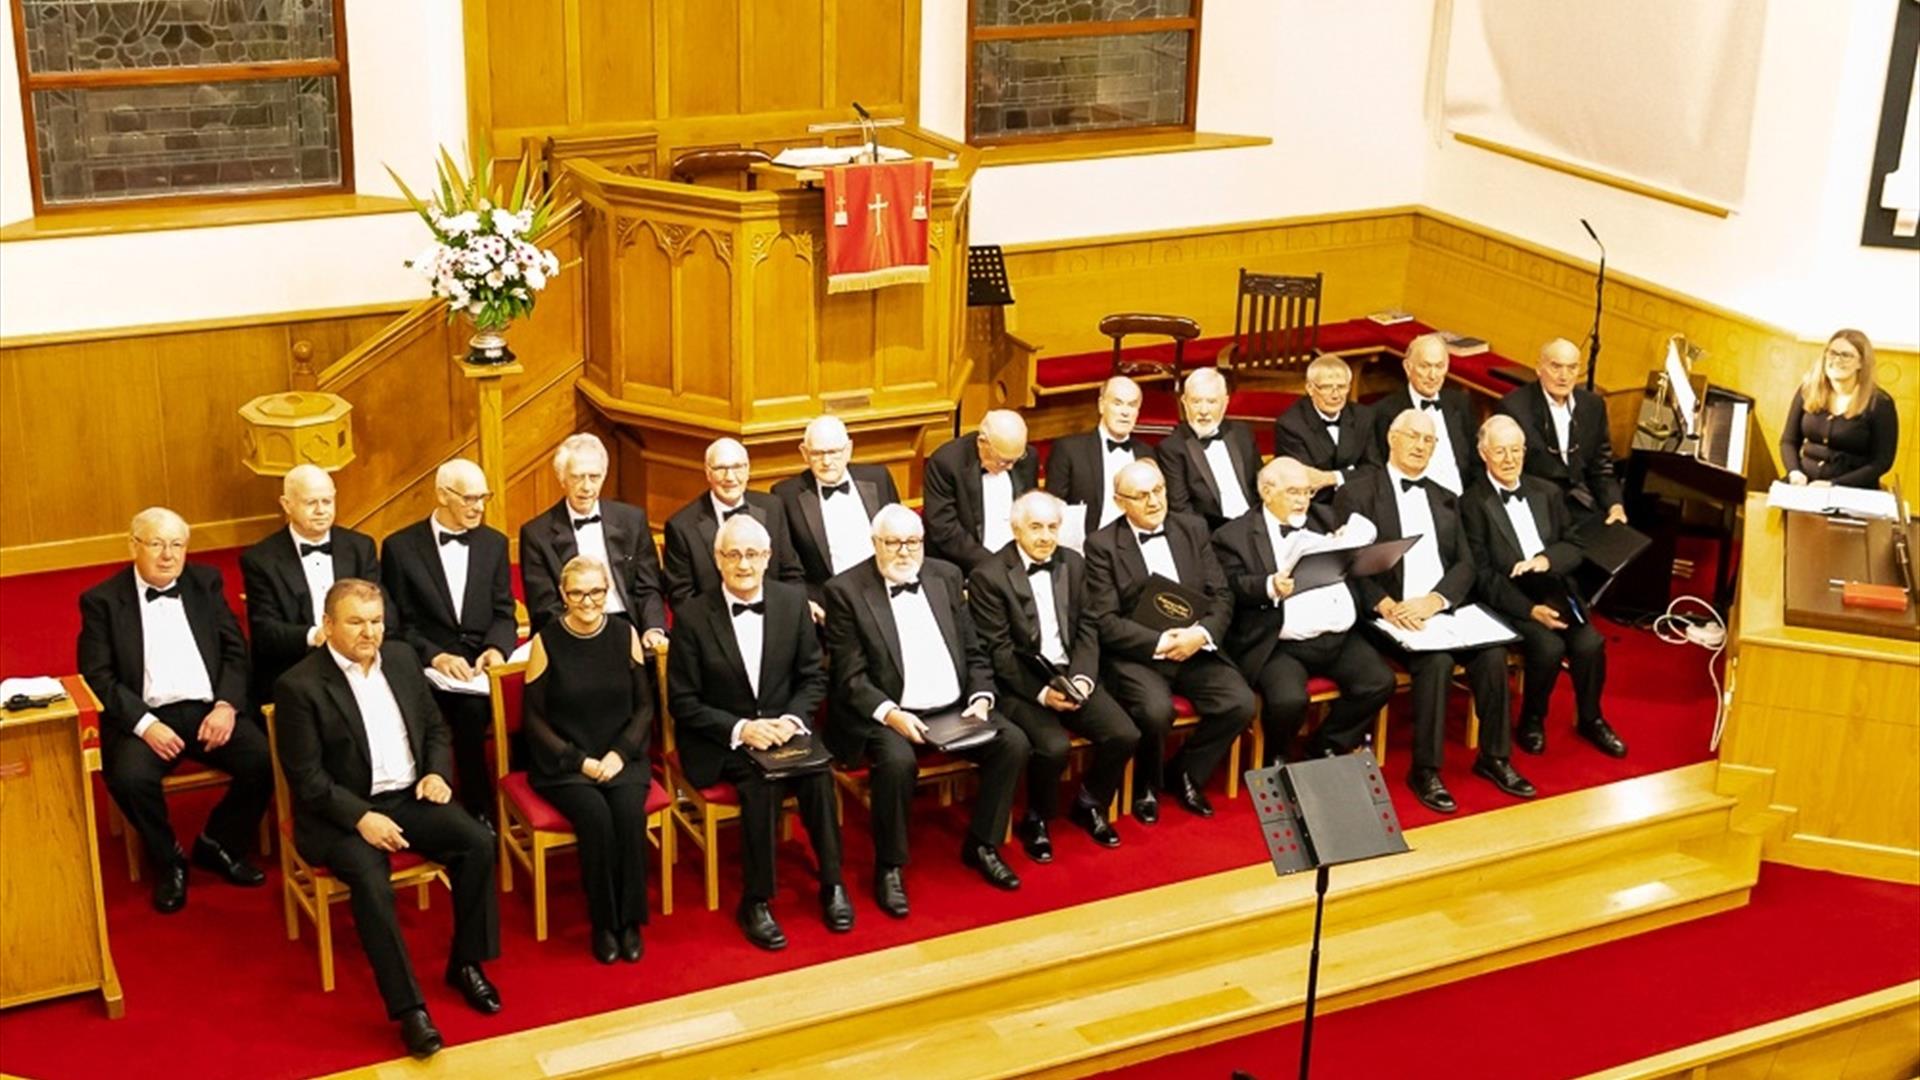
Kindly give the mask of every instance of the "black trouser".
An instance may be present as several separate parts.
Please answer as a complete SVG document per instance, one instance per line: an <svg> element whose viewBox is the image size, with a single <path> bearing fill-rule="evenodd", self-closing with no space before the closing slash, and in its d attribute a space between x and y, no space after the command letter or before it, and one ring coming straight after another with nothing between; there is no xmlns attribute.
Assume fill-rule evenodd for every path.
<svg viewBox="0 0 1920 1080"><path fill-rule="evenodd" d="M494 879L496 841L488 831L457 805L428 803L414 798L410 788L373 796L372 809L392 819L403 832L409 851L446 867L453 898L453 937L447 968L494 959L499 952L499 921ZM390 876L390 857L353 832L342 837L317 860L350 888L356 930L367 956L390 1018L424 1005L400 928Z"/></svg>
<svg viewBox="0 0 1920 1080"><path fill-rule="evenodd" d="M918 776L918 748L886 725L863 718L853 720L860 740L861 757L869 766L871 813L877 864L882 868L905 866L908 861L908 815ZM990 715L990 722L998 734L995 739L954 753L978 766L980 777L968 831L969 843L997 847L1004 838L1008 827L1011 803L1021 771L1031 751L1025 734L996 711Z"/></svg>
<svg viewBox="0 0 1920 1080"><path fill-rule="evenodd" d="M1559 677L1562 659L1568 660L1576 696L1576 717L1579 722L1587 723L1602 717L1601 701L1606 667L1604 635L1589 624L1578 624L1561 631L1552 630L1529 618L1509 620L1522 640L1524 675L1520 718L1523 723L1541 723L1546 716L1551 695Z"/></svg>
<svg viewBox="0 0 1920 1080"><path fill-rule="evenodd" d="M1071 751L1071 732L1084 736L1092 743L1090 764L1082 787L1087 801L1104 813L1123 780L1125 768L1141 739L1140 732L1117 702L1103 689L1097 688L1079 710L1056 711L1033 701L1002 697L999 707L1027 736L1032 749L1027 768L1027 814L1047 820L1060 814L1060 783L1068 765Z"/></svg>
<svg viewBox="0 0 1920 1080"><path fill-rule="evenodd" d="M734 750L722 759L721 778L735 787L740 799L744 887L743 902L769 902L775 894L775 870L779 817L786 796L794 796L819 866L819 882L823 887L841 884L841 849L839 825L834 812L833 780L828 770L779 780L769 779L742 751Z"/></svg>
<svg viewBox="0 0 1920 1080"><path fill-rule="evenodd" d="M1142 735L1136 753L1136 795L1164 789L1163 768L1177 766L1199 787L1207 785L1236 738L1248 728L1256 708L1252 692L1238 670L1216 652L1206 650L1182 662L1159 660L1148 663L1113 658L1106 663L1106 673L1113 695L1131 717ZM1166 744L1174 717L1173 693L1186 697L1200 717L1197 727L1188 734L1176 761L1166 762Z"/></svg>
<svg viewBox="0 0 1920 1080"><path fill-rule="evenodd" d="M649 783L643 762L636 781L603 785L592 782L544 784L535 782L535 790L569 820L578 842L582 886L593 930L613 932L648 920L647 873L649 853L646 818Z"/></svg>
<svg viewBox="0 0 1920 1080"><path fill-rule="evenodd" d="M1393 673L1379 653L1358 633L1325 633L1306 640L1280 640L1253 682L1262 698L1262 721L1270 760L1284 760L1288 748L1304 722L1309 705L1307 683L1310 676L1330 677L1340 689L1340 697L1331 705L1310 750L1314 753L1328 748L1345 754L1360 744L1379 709L1391 698L1395 685Z"/></svg>
<svg viewBox="0 0 1920 1080"><path fill-rule="evenodd" d="M213 705L205 702L181 702L151 708L151 712L186 744L172 762L161 759L143 739L127 734L113 734L102 743L102 759L105 784L127 821L143 842L151 865L157 870L174 864L179 849L165 802L163 781L182 761L190 760L218 769L232 777L227 791L208 817L203 834L238 858L250 849L272 796L271 764L266 736L257 723L237 715L229 740L211 751L204 748L198 737L199 727Z"/></svg>
<svg viewBox="0 0 1920 1080"><path fill-rule="evenodd" d="M454 764L456 801L479 821L491 821L495 815L493 776L487 762L486 747L491 731L492 720L490 699L482 696L433 690L433 698L450 729ZM496 753L507 753L507 747L496 748Z"/></svg>
<svg viewBox="0 0 1920 1080"><path fill-rule="evenodd" d="M1412 696L1415 731L1412 761L1415 769L1439 769L1443 761L1446 705L1453 669L1457 664L1466 670L1479 720L1479 754L1486 758L1507 759L1512 751L1505 646L1489 646L1466 650L1410 653L1392 646L1412 677Z"/></svg>

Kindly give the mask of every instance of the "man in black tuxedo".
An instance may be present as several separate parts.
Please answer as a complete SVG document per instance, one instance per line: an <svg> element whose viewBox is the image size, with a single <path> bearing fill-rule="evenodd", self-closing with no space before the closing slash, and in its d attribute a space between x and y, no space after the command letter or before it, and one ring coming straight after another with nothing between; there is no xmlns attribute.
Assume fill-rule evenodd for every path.
<svg viewBox="0 0 1920 1080"><path fill-rule="evenodd" d="M745 446L733 438L720 438L709 444L703 459L709 489L670 516L665 529L665 576L669 603L676 610L695 596L720 589L722 583L711 554L720 522L744 514L759 521L773 539L770 572L775 580L795 584L803 583L800 564L793 554L789 528L778 498L771 494L748 489L752 466Z"/></svg>
<svg viewBox="0 0 1920 1080"><path fill-rule="evenodd" d="M307 861L327 868L350 888L354 922L390 1018L399 1022L402 1041L413 1056L429 1057L443 1044L427 1013L395 912L390 856L405 849L445 867L452 892L454 930L445 979L475 1010L488 1014L500 1011L500 997L480 966L499 952L498 908L494 887L495 839L479 822L449 801L449 732L438 711L418 653L406 643L386 640L382 592L372 582L342 578L329 589L323 625L325 644L287 671L277 685L275 723L282 767L293 805L294 844Z"/></svg>
<svg viewBox="0 0 1920 1080"><path fill-rule="evenodd" d="M1437 441L1425 477L1457 496L1463 493L1475 471L1474 434L1477 428L1472 406L1463 390L1446 384L1451 359L1445 340L1437 332L1416 337L1407 348L1402 364L1408 384L1373 404L1379 422L1371 436L1370 460L1379 465L1388 459L1387 424L1407 408L1418 408L1435 416L1437 429L1444 428L1445 438Z"/></svg>
<svg viewBox="0 0 1920 1080"><path fill-rule="evenodd" d="M1407 409L1389 422L1389 461L1381 468L1366 470L1341 488L1335 503L1336 516L1363 515L1377 527L1379 540L1421 537L1399 562L1381 574L1354 579L1362 609L1408 631L1420 630L1432 616L1467 604L1476 579L1471 553L1462 535L1456 498L1423 476L1437 439L1434 420L1425 410ZM1511 766L1505 650L1501 644L1459 649L1409 652L1379 633L1381 646L1405 665L1411 674L1415 733L1409 785L1423 804L1440 813L1453 813L1458 807L1441 778L1447 693L1455 663L1466 669L1479 718L1479 757L1472 771L1514 797L1533 798L1536 789Z"/></svg>
<svg viewBox="0 0 1920 1080"><path fill-rule="evenodd" d="M872 557L871 519L882 507L900 501L892 474L885 466L851 463L853 444L844 424L838 417L822 415L809 422L799 448L809 470L776 483L770 491L778 498L790 532L792 548L802 569L814 622L824 619L824 586L834 575Z"/></svg>
<svg viewBox="0 0 1920 1080"><path fill-rule="evenodd" d="M1372 542L1376 529L1364 517L1338 519L1330 507L1315 501L1314 471L1291 457L1278 457L1259 472L1262 508L1230 522L1214 535L1213 547L1235 598L1235 617L1224 648L1262 698L1261 716L1270 756L1283 761L1309 709L1307 682L1314 675L1332 679L1341 691L1306 751L1309 757L1352 751L1364 740L1369 723L1391 697L1395 687L1393 672L1363 635L1352 631L1357 620L1357 601L1351 580L1300 592L1292 575L1297 560L1311 552Z"/></svg>
<svg viewBox="0 0 1920 1080"><path fill-rule="evenodd" d="M1015 500L1011 517L1015 541L970 574L968 593L974 624L989 657L1001 695L1000 708L1027 736L1032 748L1028 769L1027 815L1014 829L1029 857L1044 864L1053 858L1047 821L1059 815L1060 785L1071 755L1070 732L1084 735L1092 744L1092 764L1067 816L1103 847L1116 847L1120 839L1105 817L1141 737L1138 730L1115 700L1097 685L1100 652L1097 629L1087 617L1086 568L1080 555L1057 544L1065 503L1049 492L1033 491ZM1067 679L1079 693L1071 696L1053 684Z"/></svg>
<svg viewBox="0 0 1920 1080"><path fill-rule="evenodd" d="M1230 660L1220 653L1232 621L1233 598L1210 543L1206 525L1195 515L1168 512L1167 486L1156 462L1140 460L1122 469L1114 483L1124 516L1087 539L1087 617L1098 630L1107 685L1142 733L1136 757L1133 815L1144 824L1158 821L1157 791L1168 791L1185 810L1206 818L1213 811L1203 791L1236 738L1248 728L1256 707L1252 692ZM1205 596L1193 624L1160 631L1131 618L1155 574ZM1185 696L1199 713L1200 721L1173 760L1166 760L1166 743L1174 717L1173 693Z"/></svg>
<svg viewBox="0 0 1920 1080"><path fill-rule="evenodd" d="M1347 363L1335 355L1323 354L1310 362L1304 374L1307 393L1274 420L1275 455L1288 456L1308 467L1317 505L1330 507L1334 490L1356 469L1369 463L1372 422L1371 413L1350 398L1353 375Z"/></svg>
<svg viewBox="0 0 1920 1080"><path fill-rule="evenodd" d="M825 925L836 933L850 932L855 915L841 878L841 851L832 777L826 769L786 779L770 779L746 751L765 750L811 734L809 726L826 694L827 677L803 588L765 579L772 552L772 540L756 519L742 515L719 526L713 551L723 588L696 596L679 610L669 661L669 699L681 759L690 782L703 788L725 780L737 789L741 808L744 890L736 919L750 942L772 952L786 947L787 939L769 908L775 889L775 849L782 802L793 794L819 864L820 898Z"/></svg>
<svg viewBox="0 0 1920 1080"><path fill-rule="evenodd" d="M1085 506L1085 534L1089 534L1119 518L1122 510L1112 497L1112 481L1120 469L1135 460L1154 456L1153 448L1133 435L1143 398L1142 390L1127 376L1114 376L1104 384L1098 400L1099 424L1094 430L1054 439L1046 463L1046 489L1067 503Z"/></svg>
<svg viewBox="0 0 1920 1080"><path fill-rule="evenodd" d="M280 674L322 643L321 610L326 592L334 581L350 577L379 582L379 566L375 541L365 534L335 524L336 490L331 477L317 466L302 463L284 477L280 505L288 520L288 529L275 531L242 553L240 562L246 593L246 609L252 657L251 700L258 705L272 703L272 687Z"/></svg>
<svg viewBox="0 0 1920 1080"><path fill-rule="evenodd" d="M1489 483L1475 486L1461 504L1466 532L1475 560L1480 594L1491 608L1503 615L1521 637L1525 662L1522 701L1514 741L1529 754L1545 752L1545 717L1563 659L1570 665L1576 698L1576 731L1610 757L1624 757L1627 747L1603 717L1601 701L1605 678L1605 638L1589 621L1572 571L1582 563L1582 551L1568 540L1569 519L1562 499L1552 485L1525 475L1526 435L1510 416L1496 415L1481 429L1478 445Z"/></svg>
<svg viewBox="0 0 1920 1080"><path fill-rule="evenodd" d="M569 436L554 453L553 466L565 496L549 510L524 524L520 531L520 565L531 632L538 633L548 620L566 612L559 588L560 570L576 555L599 560L611 573L606 612L623 615L641 632L643 645L650 654L666 643L666 611L655 544L644 508L601 498L610 458L600 438L586 433Z"/></svg>
<svg viewBox="0 0 1920 1080"><path fill-rule="evenodd" d="M909 914L902 870L908 859L908 815L918 773L917 748L926 744L927 726L921 717L956 709L986 721L995 734L989 741L954 752L979 766L979 786L960 858L998 889L1018 889L1020 879L999 856L997 845L1006 832L1016 783L1030 753L1026 735L996 712L992 670L965 606L963 575L951 563L923 557L924 537L920 516L896 503L880 510L873 523L875 558L837 575L826 585L826 625L832 682L826 739L840 761L869 768L876 861L875 896L880 909L899 919Z"/></svg>
<svg viewBox="0 0 1920 1080"><path fill-rule="evenodd" d="M79 672L100 701L101 763L107 788L145 847L154 875L152 903L162 914L180 911L187 899L187 859L175 839L164 795L163 780L184 757L224 771L232 780L193 846L193 863L239 886L261 886L266 877L243 858L273 793L267 741L257 724L239 721L249 711L247 646L225 595L219 570L186 562L189 525L171 510L154 506L132 518L129 545L133 563L82 594L77 659Z"/></svg>
<svg viewBox="0 0 1920 1080"><path fill-rule="evenodd" d="M1038 486L1037 458L1027 444L1027 428L1019 414L1010 410L992 410L983 417L978 431L949 441L926 459L924 475L924 515L928 556L951 562L967 574L1012 540L1009 519L1012 501Z"/></svg>
<svg viewBox="0 0 1920 1080"><path fill-rule="evenodd" d="M1554 339L1542 347L1537 368L1537 382L1511 390L1499 403L1498 411L1513 417L1524 431L1527 447L1525 474L1554 484L1565 499L1574 531L1578 533L1597 525L1627 522L1620 484L1616 478L1605 404L1597 395L1578 385L1585 367L1577 347L1565 339Z"/></svg>
<svg viewBox="0 0 1920 1080"><path fill-rule="evenodd" d="M1155 457L1164 476L1169 509L1175 513L1191 513L1203 519L1210 531L1243 514L1257 503L1255 478L1262 461L1250 428L1242 422L1224 418L1229 398L1224 377L1214 368L1200 368L1189 373L1182 388L1181 401L1185 420L1155 448Z"/></svg>
<svg viewBox="0 0 1920 1080"><path fill-rule="evenodd" d="M487 500L494 497L480 468L471 461L456 458L442 465L436 475L436 509L429 517L389 535L382 549L382 584L392 605L387 614L396 635L440 674L453 681L482 680L487 669L503 662L516 646L516 608L511 590L507 536L483 523ZM484 695L433 689L433 699L452 732L457 790L462 806L483 823L493 818L493 783L484 748L492 726L489 699Z"/></svg>

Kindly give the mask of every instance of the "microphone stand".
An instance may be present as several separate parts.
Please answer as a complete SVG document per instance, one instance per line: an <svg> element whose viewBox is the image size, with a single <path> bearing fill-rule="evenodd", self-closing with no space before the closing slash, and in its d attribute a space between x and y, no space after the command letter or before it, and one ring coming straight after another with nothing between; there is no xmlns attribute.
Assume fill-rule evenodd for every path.
<svg viewBox="0 0 1920 1080"><path fill-rule="evenodd" d="M1599 248L1600 252L1599 266L1596 281L1593 323L1589 338L1586 388L1591 393L1595 391L1597 366L1601 348L1601 320L1604 284L1606 273L1606 249L1587 219L1581 218L1580 223Z"/></svg>

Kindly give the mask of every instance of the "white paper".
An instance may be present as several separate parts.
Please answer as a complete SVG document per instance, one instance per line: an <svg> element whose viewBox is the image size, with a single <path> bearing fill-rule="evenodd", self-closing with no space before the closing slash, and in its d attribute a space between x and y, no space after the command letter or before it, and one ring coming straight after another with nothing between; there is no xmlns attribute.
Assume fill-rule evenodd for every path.
<svg viewBox="0 0 1920 1080"><path fill-rule="evenodd" d="M1459 608L1432 616L1419 631L1408 631L1383 619L1375 619L1375 625L1407 649L1414 652L1437 651L1476 647L1513 641L1517 637L1508 626L1478 604L1468 604Z"/></svg>
<svg viewBox="0 0 1920 1080"><path fill-rule="evenodd" d="M1728 448L1724 466L1732 472L1746 473L1746 461L1749 406L1747 402L1735 401L1732 406L1729 422L1730 426Z"/></svg>
<svg viewBox="0 0 1920 1080"><path fill-rule="evenodd" d="M1776 481L1769 487L1767 506L1784 510L1814 513L1842 513L1852 517L1893 520L1899 517L1898 505L1893 493L1884 490L1836 486L1816 487L1812 485L1795 485L1785 481Z"/></svg>
<svg viewBox="0 0 1920 1080"><path fill-rule="evenodd" d="M1679 354L1677 343L1670 340L1667 347L1665 370L1685 432L1689 435L1695 434L1695 417L1698 402Z"/></svg>
<svg viewBox="0 0 1920 1080"><path fill-rule="evenodd" d="M508 657L508 663L521 663L526 661L530 656L532 641L530 637L528 640L520 642Z"/></svg>
<svg viewBox="0 0 1920 1080"><path fill-rule="evenodd" d="M1087 508L1084 503L1070 503L1065 506L1058 536L1059 545L1079 553L1084 553L1084 545L1086 538L1086 518Z"/></svg>
<svg viewBox="0 0 1920 1080"><path fill-rule="evenodd" d="M1362 547L1374 542L1377 537L1377 527L1363 515L1355 513L1334 534L1324 534L1303 530L1294 532L1282 541L1281 549L1275 552L1276 570L1283 576L1288 576L1302 557L1320 552Z"/></svg>
<svg viewBox="0 0 1920 1080"><path fill-rule="evenodd" d="M36 677L16 677L0 680L0 701L8 700L17 695L23 695L30 698L66 697L64 688L57 678L48 676Z"/></svg>
<svg viewBox="0 0 1920 1080"><path fill-rule="evenodd" d="M470 678L463 681L450 678L435 668L425 667L424 672L431 686L444 692L466 694L484 697L490 694L488 676L483 672L477 672Z"/></svg>
<svg viewBox="0 0 1920 1080"><path fill-rule="evenodd" d="M791 147L783 150L772 159L774 164L791 168L817 168L849 164L868 149L865 145L841 147ZM913 156L905 150L883 145L878 147L880 161L909 160Z"/></svg>

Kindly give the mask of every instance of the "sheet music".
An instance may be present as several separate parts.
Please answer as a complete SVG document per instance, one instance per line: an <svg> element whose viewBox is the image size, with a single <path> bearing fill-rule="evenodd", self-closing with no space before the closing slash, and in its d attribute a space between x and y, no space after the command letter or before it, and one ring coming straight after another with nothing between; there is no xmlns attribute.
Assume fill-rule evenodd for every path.
<svg viewBox="0 0 1920 1080"><path fill-rule="evenodd" d="M1748 426L1749 403L1741 401L1734 401L1731 408L1728 447L1724 467L1731 471L1745 474L1746 469L1746 445Z"/></svg>
<svg viewBox="0 0 1920 1080"><path fill-rule="evenodd" d="M1070 503L1065 506L1058 536L1058 544L1083 555L1086 536L1086 516L1087 508L1084 503Z"/></svg>
<svg viewBox="0 0 1920 1080"><path fill-rule="evenodd" d="M1684 365L1681 361L1677 342L1670 339L1664 367L1686 435L1695 435L1697 400Z"/></svg>
<svg viewBox="0 0 1920 1080"><path fill-rule="evenodd" d="M1478 604L1468 604L1451 611L1434 615L1419 631L1409 631L1394 625L1383 619L1376 619L1374 624L1409 651L1418 652L1439 651L1483 646L1514 641L1518 638L1507 625Z"/></svg>
<svg viewBox="0 0 1920 1080"><path fill-rule="evenodd" d="M470 678L464 681L452 679L431 666L423 668L426 677L433 687L445 692L487 697L490 693L487 675L483 672L477 672Z"/></svg>
<svg viewBox="0 0 1920 1080"><path fill-rule="evenodd" d="M1377 537L1377 528L1366 516L1355 513L1334 534L1322 534L1303 530L1295 532L1282 541L1281 549L1275 552L1277 570L1283 576L1289 576L1299 560L1307 555L1327 551L1363 547L1374 542Z"/></svg>
<svg viewBox="0 0 1920 1080"><path fill-rule="evenodd" d="M1897 519L1900 515L1899 503L1890 491L1837 486L1817 487L1810 485L1798 485L1776 480L1769 489L1767 504L1769 508L1812 513L1842 513L1856 518Z"/></svg>

